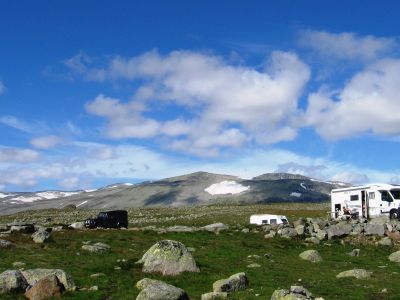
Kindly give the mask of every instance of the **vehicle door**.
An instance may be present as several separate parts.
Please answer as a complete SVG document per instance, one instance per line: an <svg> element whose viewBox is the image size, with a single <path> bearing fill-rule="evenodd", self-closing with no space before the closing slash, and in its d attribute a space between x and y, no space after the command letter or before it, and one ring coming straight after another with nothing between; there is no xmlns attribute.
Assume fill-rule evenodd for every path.
<svg viewBox="0 0 400 300"><path fill-rule="evenodd" d="M393 199L389 191L385 190L381 190L380 192L381 196L380 209L381 213L385 214L390 213L390 210L395 207L394 206Z"/></svg>

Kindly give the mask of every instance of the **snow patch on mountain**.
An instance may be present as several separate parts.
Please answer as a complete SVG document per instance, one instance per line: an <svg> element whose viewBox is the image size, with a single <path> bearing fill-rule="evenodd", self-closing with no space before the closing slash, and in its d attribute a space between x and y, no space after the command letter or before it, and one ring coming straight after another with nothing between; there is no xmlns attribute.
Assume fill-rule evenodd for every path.
<svg viewBox="0 0 400 300"><path fill-rule="evenodd" d="M80 192L68 192L50 191L45 191L47 192L42 192L36 193L36 195L45 199L54 199L58 198L71 196L73 195L80 194Z"/></svg>
<svg viewBox="0 0 400 300"><path fill-rule="evenodd" d="M11 200L23 202L33 202L39 200L43 200L43 198L39 196L20 196L18 197L12 198Z"/></svg>
<svg viewBox="0 0 400 300"><path fill-rule="evenodd" d="M3 198L5 198L9 196L8 194L0 193L0 199Z"/></svg>
<svg viewBox="0 0 400 300"><path fill-rule="evenodd" d="M293 192L289 195L295 197L297 197L298 198L302 196L302 194L297 192Z"/></svg>
<svg viewBox="0 0 400 300"><path fill-rule="evenodd" d="M306 188L305 183L300 183L300 185L303 189L307 190L307 186Z"/></svg>
<svg viewBox="0 0 400 300"><path fill-rule="evenodd" d="M251 187L247 186L244 186L234 181L222 181L222 182L210 185L209 187L205 189L206 192L212 195L231 194L238 194L249 189Z"/></svg>

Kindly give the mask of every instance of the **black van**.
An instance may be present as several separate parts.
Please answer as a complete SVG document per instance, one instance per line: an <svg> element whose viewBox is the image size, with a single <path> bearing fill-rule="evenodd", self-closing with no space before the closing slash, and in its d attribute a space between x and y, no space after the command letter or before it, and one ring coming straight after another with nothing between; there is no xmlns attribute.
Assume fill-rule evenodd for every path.
<svg viewBox="0 0 400 300"><path fill-rule="evenodd" d="M116 210L114 211L100 212L97 217L98 218L90 218L86 220L85 221L85 227L88 228L94 228L98 227L109 228L119 228L123 227L127 228L128 226L128 214L126 210Z"/></svg>

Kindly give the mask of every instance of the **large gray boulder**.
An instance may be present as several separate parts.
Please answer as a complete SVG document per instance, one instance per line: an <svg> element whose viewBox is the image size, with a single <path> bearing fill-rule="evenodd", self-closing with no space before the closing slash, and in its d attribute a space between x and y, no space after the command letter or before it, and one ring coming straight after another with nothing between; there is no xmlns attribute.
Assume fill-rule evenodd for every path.
<svg viewBox="0 0 400 300"><path fill-rule="evenodd" d="M364 269L352 269L354 270L350 270L344 271L335 276L338 278L342 278L353 277L357 279L367 279L371 277L372 272L367 271Z"/></svg>
<svg viewBox="0 0 400 300"><path fill-rule="evenodd" d="M371 219L369 222L369 224L376 225L385 225L385 224L390 222L390 220L388 216L383 215L383 216L376 217Z"/></svg>
<svg viewBox="0 0 400 300"><path fill-rule="evenodd" d="M327 232L328 239L330 239L338 237L342 237L347 235L351 232L352 228L353 227L349 224L336 224L338 225L333 225L327 228L326 232Z"/></svg>
<svg viewBox="0 0 400 300"><path fill-rule="evenodd" d="M144 278L136 283L136 287L141 291L135 300L189 300L189 298L185 291L181 289L161 281Z"/></svg>
<svg viewBox="0 0 400 300"><path fill-rule="evenodd" d="M174 276L184 272L200 272L192 255L185 246L185 245L177 241L169 240L162 240L153 245L143 256L137 263L143 263L142 271L146 273L156 273L158 272L164 275L170 275Z"/></svg>
<svg viewBox="0 0 400 300"><path fill-rule="evenodd" d="M25 297L31 300L37 300L48 299L53 297L56 298L60 298L62 290L62 287L58 280L56 276L52 275L46 277L41 279L34 285L25 293Z"/></svg>
<svg viewBox="0 0 400 300"><path fill-rule="evenodd" d="M60 269L31 269L23 271L22 270L22 274L25 278L29 285L33 285L40 280L44 278L52 275L56 276L59 281L64 287L67 291L73 291L76 289L74 281L71 275Z"/></svg>
<svg viewBox="0 0 400 300"><path fill-rule="evenodd" d="M244 272L242 272L233 275L226 279L217 280L217 281L213 283L213 291L216 292L232 292L241 290L245 289L248 285L249 284L247 276Z"/></svg>
<svg viewBox="0 0 400 300"><path fill-rule="evenodd" d="M28 284L21 271L17 270L7 270L0 274L0 293L19 292L24 291L28 285Z"/></svg>
<svg viewBox="0 0 400 300"><path fill-rule="evenodd" d="M307 250L298 255L300 256L299 257L303 259L314 263L322 261L322 258L318 251L314 250Z"/></svg>
<svg viewBox="0 0 400 300"><path fill-rule="evenodd" d="M385 231L384 225L378 224L366 224L364 227L365 236L366 235L376 235L383 236Z"/></svg>
<svg viewBox="0 0 400 300"><path fill-rule="evenodd" d="M289 227L284 227L286 228L281 229L280 234L283 238L289 238L289 239L297 236L298 235L297 231L293 228Z"/></svg>
<svg viewBox="0 0 400 300"><path fill-rule="evenodd" d="M229 226L223 223L214 223L202 227L199 229L203 230L217 233L223 230L225 230L229 229Z"/></svg>

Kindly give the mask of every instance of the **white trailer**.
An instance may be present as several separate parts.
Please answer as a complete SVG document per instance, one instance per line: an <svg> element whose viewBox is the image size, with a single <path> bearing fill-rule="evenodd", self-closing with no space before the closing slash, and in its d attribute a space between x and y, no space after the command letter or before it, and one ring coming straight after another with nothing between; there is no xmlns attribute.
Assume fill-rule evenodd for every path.
<svg viewBox="0 0 400 300"><path fill-rule="evenodd" d="M263 214L258 214L254 215L251 215L250 218L250 224L262 225L269 224L288 224L288 220L287 220L286 216L281 215Z"/></svg>
<svg viewBox="0 0 400 300"><path fill-rule="evenodd" d="M355 217L365 217L363 218L376 217L382 215L387 215L391 218L398 218L398 210L400 203L400 185L382 184L372 184L368 185L336 189L331 190L331 214L333 218L337 218L350 216Z"/></svg>

